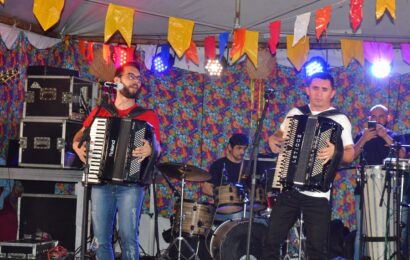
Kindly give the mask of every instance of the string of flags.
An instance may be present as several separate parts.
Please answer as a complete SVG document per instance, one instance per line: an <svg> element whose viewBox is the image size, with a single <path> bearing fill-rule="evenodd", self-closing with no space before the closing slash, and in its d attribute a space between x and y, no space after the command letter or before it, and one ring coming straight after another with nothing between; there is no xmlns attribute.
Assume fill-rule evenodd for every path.
<svg viewBox="0 0 410 260"><path fill-rule="evenodd" d="M168 24L168 33L167 40L177 56L181 58L185 55L185 61L199 65L198 51L195 43L192 39L192 35L195 25L195 21L174 17L169 17ZM357 40L341 39L341 47L344 67L348 65L353 58L363 65L365 59L372 63L379 59L386 59L391 63L393 55L391 55L393 48L392 44L377 42L366 42ZM287 35L286 40L288 58L298 71L307 60L309 49L309 39L307 31L311 18L311 12L295 16L294 35ZM124 39L127 45L131 47L133 25L135 9L110 3L107 9L105 20L104 42L108 42L117 31ZM259 36L258 32L248 30L244 28L237 28L233 30L232 45L229 52L230 63L234 63L245 54L257 69L258 63L258 42ZM64 4L64 0L34 0L33 12L45 32L59 21ZM320 39L331 21L332 6L328 5L315 11L315 17L316 39ZM363 0L350 0L349 20L353 31L359 29L363 16ZM380 19L387 11L392 18L396 19L395 11L396 7L395 0L376 0L376 19ZM271 21L269 27L270 35L269 48L272 55L276 53L276 48L280 38L281 20ZM204 50L206 59L216 59L216 36L207 36L204 41ZM229 38L229 32L224 32L219 35L219 60L222 60ZM402 44L401 48L403 60L410 64L410 44ZM92 51L88 50L86 57L84 42L80 42L80 51L88 60L92 59ZM104 44L103 51L104 59L109 58L109 49ZM88 48L92 48L92 43L88 43ZM0 0L1 5L7 0Z"/></svg>

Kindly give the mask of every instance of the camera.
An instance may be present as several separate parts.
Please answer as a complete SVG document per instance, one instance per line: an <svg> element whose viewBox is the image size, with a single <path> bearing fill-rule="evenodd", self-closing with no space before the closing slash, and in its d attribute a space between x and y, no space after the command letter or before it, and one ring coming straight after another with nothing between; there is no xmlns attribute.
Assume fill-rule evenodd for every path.
<svg viewBox="0 0 410 260"><path fill-rule="evenodd" d="M376 121L368 121L368 129L375 129L376 127Z"/></svg>

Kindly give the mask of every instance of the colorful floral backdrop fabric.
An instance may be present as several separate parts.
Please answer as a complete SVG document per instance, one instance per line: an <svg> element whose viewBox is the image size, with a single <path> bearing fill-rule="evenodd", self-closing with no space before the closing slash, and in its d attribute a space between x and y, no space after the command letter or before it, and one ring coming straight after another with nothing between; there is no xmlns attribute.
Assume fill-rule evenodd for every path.
<svg viewBox="0 0 410 260"><path fill-rule="evenodd" d="M263 96L264 88L271 86L274 90L274 98L269 103L258 152L264 153L268 152L267 137L275 131L286 113L292 107L304 104L307 100L304 90L305 83L302 75L292 68L278 66L267 79L251 80L247 74L244 63L240 63L225 69L222 76L218 78L174 68L168 75L157 75L143 67L142 54L136 53L137 60L141 63L144 86L141 97L138 101L141 105L155 109L160 119L163 151L159 162L171 162L186 163L205 169L217 158L223 156L228 138L233 132L243 132L252 137L256 128L256 124L265 103ZM5 156L9 139L18 138L19 124L22 114L24 98L25 71L28 65L46 65L79 70L81 77L92 80L96 80L88 71L89 64L79 52L78 43L74 41L66 41L46 50L34 49L22 33L12 49L8 50L0 40L0 71L4 72L11 69L18 69L19 75L1 83L0 88L1 101L0 108L0 155ZM367 122L367 112L370 107L379 103L386 105L395 119L391 127L402 133L407 133L410 125L410 74L394 75L388 80L376 80L367 73L367 69L352 61L348 68L333 68L331 72L335 78L337 89L334 105L348 115L352 123L355 136ZM348 227L355 227L353 189L355 185L355 171L347 170L337 175L335 182L333 196L333 217L342 219ZM171 216L176 197L163 179L157 186L157 207L162 216ZM186 188L188 200L206 201L207 197L200 193L201 184L188 182ZM177 189L180 189L180 181L172 180ZM145 211L149 206L149 196L146 196ZM102 48L97 43L93 48Z"/></svg>

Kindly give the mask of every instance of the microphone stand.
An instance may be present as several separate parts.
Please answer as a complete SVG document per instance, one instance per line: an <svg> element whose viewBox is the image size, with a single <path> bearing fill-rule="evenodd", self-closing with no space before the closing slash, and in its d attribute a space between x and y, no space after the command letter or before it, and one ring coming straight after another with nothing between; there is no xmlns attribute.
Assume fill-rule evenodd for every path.
<svg viewBox="0 0 410 260"><path fill-rule="evenodd" d="M245 173L248 177L250 172L250 167L253 159L253 168L251 180L250 204L249 215L249 219L247 237L246 256L246 260L250 260L250 248L252 228L254 211L254 202L256 182L257 157L259 146L260 139L260 135L263 125L264 119L265 119L269 101L273 96L274 93L272 89L269 88L265 90L264 96L265 100L263 111L259 119L257 124L257 128L254 136L250 158L250 162L247 167Z"/></svg>
<svg viewBox="0 0 410 260"><path fill-rule="evenodd" d="M89 165L90 139L90 128L101 109L103 105L102 96L102 90L100 87L98 95L102 97L97 104L97 110L93 117L91 122L88 128L84 130L83 135L78 145L81 146L83 142L86 142L86 155L84 168L83 175L84 180L83 181L83 188L84 186L83 195L83 209L81 231L81 250L80 259L83 260L85 259L87 244L87 231L88 209L88 204L89 186L88 181L89 169Z"/></svg>
<svg viewBox="0 0 410 260"><path fill-rule="evenodd" d="M366 184L365 173L365 162L363 154L361 157L360 164L360 177L359 188L360 192L359 197L359 208L360 212L359 221L359 259L361 259L364 254L364 243L365 241L363 235L363 222L364 210L363 206L364 202L364 188Z"/></svg>

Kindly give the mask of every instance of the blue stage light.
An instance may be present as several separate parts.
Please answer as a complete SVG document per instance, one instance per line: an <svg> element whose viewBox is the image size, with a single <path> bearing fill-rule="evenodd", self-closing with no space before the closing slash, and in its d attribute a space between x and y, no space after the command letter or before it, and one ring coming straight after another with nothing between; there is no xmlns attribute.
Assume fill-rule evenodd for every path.
<svg viewBox="0 0 410 260"><path fill-rule="evenodd" d="M153 56L151 70L158 73L163 73L167 71L173 66L175 57L171 56L169 52L170 52L170 45L168 44L163 44L165 45L161 45L161 52Z"/></svg>
<svg viewBox="0 0 410 260"><path fill-rule="evenodd" d="M391 66L389 62L381 59L381 60L376 61L372 64L371 69L371 71L374 77L379 78L381 79L386 77L390 74L391 70Z"/></svg>
<svg viewBox="0 0 410 260"><path fill-rule="evenodd" d="M310 77L315 74L318 73L328 72L327 71L327 65L326 61L322 58L318 56L311 58L305 65L305 75L306 77Z"/></svg>

